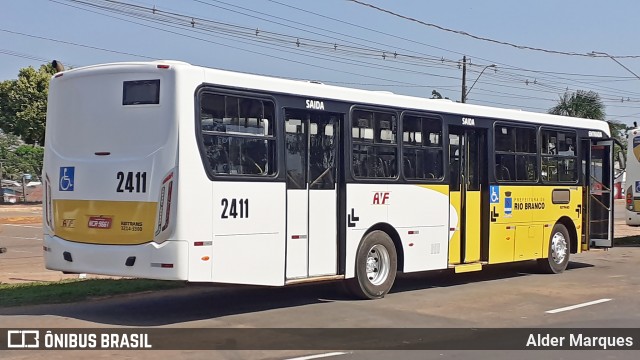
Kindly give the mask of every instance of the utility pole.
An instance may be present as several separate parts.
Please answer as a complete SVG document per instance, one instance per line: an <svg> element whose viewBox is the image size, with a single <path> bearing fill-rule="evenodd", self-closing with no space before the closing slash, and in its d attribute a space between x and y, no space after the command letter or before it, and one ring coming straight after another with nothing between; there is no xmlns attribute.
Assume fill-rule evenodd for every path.
<svg viewBox="0 0 640 360"><path fill-rule="evenodd" d="M463 56L462 73L462 88L461 103L466 103L467 97L470 91L471 91L482 75L488 68L497 68L496 64L492 64L484 66L484 67L469 89L467 91L466 80L466 56Z"/></svg>
<svg viewBox="0 0 640 360"><path fill-rule="evenodd" d="M466 101L466 56L467 55L463 56L462 65L462 86L461 103L465 103Z"/></svg>

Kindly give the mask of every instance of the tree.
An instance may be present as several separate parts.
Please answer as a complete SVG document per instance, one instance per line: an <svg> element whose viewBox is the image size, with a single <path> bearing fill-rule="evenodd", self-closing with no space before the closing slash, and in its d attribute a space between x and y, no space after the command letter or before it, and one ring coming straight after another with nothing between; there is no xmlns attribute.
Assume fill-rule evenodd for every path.
<svg viewBox="0 0 640 360"><path fill-rule="evenodd" d="M42 168L44 148L40 146L24 144L16 135L0 133L0 160L2 163L2 172L0 176L3 179L21 180L22 174L30 174L34 176L39 177L42 172Z"/></svg>
<svg viewBox="0 0 640 360"><path fill-rule="evenodd" d="M561 115L565 116L604 120L606 116L605 110L605 106L598 93L591 91L578 90L575 92L566 92L558 99L558 104L549 110L549 114ZM619 149L617 143L614 148L616 158L619 151L626 152L626 131L629 129L623 124L614 120L607 120L612 136L622 144L623 148Z"/></svg>
<svg viewBox="0 0 640 360"><path fill-rule="evenodd" d="M565 116L604 120L605 116L605 107L598 93L591 91L578 90L575 92L565 92L560 98L557 105L548 110L550 114L561 115Z"/></svg>
<svg viewBox="0 0 640 360"><path fill-rule="evenodd" d="M47 99L48 93L49 81L55 71L50 64L44 64L37 70L30 66L30 67L20 69L17 79L0 82L0 127L5 133L17 135L28 144L44 144Z"/></svg>

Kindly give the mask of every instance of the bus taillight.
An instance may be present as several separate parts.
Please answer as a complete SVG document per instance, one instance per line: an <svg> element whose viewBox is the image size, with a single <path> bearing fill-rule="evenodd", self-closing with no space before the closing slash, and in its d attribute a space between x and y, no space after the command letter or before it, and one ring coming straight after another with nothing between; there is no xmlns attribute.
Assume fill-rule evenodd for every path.
<svg viewBox="0 0 640 360"><path fill-rule="evenodd" d="M45 221L48 227L52 231L54 231L54 223L52 214L53 212L51 196L52 196L51 187L51 183L47 173L45 175L45 184L44 188L45 196Z"/></svg>
<svg viewBox="0 0 640 360"><path fill-rule="evenodd" d="M174 172L172 171L167 174L163 180L161 187L159 201L158 205L157 224L155 235L157 236L168 228L170 224L171 209L172 201L172 196L174 185Z"/></svg>
<svg viewBox="0 0 640 360"><path fill-rule="evenodd" d="M629 186L626 191L625 198L626 196L626 204L627 210L632 211L636 211L634 210L633 195L633 190L632 186Z"/></svg>

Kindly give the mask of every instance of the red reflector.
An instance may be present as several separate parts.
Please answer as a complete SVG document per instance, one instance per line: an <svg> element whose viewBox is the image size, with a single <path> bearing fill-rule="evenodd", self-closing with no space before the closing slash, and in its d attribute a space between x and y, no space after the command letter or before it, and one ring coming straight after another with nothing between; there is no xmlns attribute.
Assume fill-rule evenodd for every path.
<svg viewBox="0 0 640 360"><path fill-rule="evenodd" d="M300 239L300 236L298 235L292 235L292 239Z"/></svg>
<svg viewBox="0 0 640 360"><path fill-rule="evenodd" d="M107 156L111 154L110 152L95 152L94 154L98 156Z"/></svg>
<svg viewBox="0 0 640 360"><path fill-rule="evenodd" d="M55 75L54 78L58 78L63 76L65 74L61 73L59 73Z"/></svg>
<svg viewBox="0 0 640 360"><path fill-rule="evenodd" d="M171 66L167 65L157 65L157 68L160 69L167 69Z"/></svg>
<svg viewBox="0 0 640 360"><path fill-rule="evenodd" d="M204 246L204 242L196 242L195 241L194 246Z"/></svg>
<svg viewBox="0 0 640 360"><path fill-rule="evenodd" d="M162 265L161 263L161 268L173 268L173 264L167 264L163 263Z"/></svg>
<svg viewBox="0 0 640 360"><path fill-rule="evenodd" d="M414 243L409 243L408 246L412 247L413 245L414 247Z"/></svg>
<svg viewBox="0 0 640 360"><path fill-rule="evenodd" d="M450 231L454 231L457 229L455 228L450 228Z"/></svg>

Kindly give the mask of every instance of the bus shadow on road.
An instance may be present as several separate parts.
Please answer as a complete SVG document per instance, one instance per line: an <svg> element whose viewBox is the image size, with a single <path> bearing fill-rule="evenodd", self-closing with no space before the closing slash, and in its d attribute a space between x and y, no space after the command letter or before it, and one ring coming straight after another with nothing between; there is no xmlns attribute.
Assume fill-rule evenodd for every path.
<svg viewBox="0 0 640 360"><path fill-rule="evenodd" d="M209 285L193 284L185 288L147 293L118 296L104 299L65 304L42 305L14 308L0 308L0 315L49 315L72 318L100 324L128 326L162 326L201 320L207 320L279 309L292 308L324 303L357 301L345 292L341 282L320 283L299 285L281 288L273 287ZM452 270L406 274L399 274L391 294L445 287L453 287L470 283L479 283L540 274L535 262L520 263L489 266L479 272L454 274ZM594 266L586 263L570 262L567 272Z"/></svg>
<svg viewBox="0 0 640 360"><path fill-rule="evenodd" d="M403 274L399 275L390 293L395 293L433 288L450 287L473 283L503 280L505 279L536 275L543 275L535 261L501 264L486 266L481 271L456 274L453 269L431 272ZM570 271L595 266L591 264L570 261L566 271Z"/></svg>

